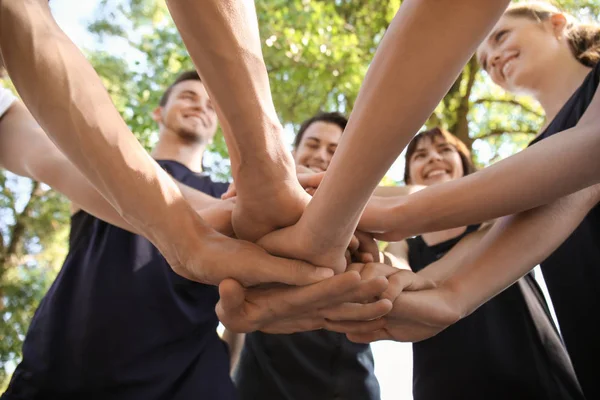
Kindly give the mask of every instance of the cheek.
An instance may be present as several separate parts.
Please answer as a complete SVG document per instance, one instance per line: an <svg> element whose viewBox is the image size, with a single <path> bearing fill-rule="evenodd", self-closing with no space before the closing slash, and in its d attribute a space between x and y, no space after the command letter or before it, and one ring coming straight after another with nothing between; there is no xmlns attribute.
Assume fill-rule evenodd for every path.
<svg viewBox="0 0 600 400"><path fill-rule="evenodd" d="M411 184L421 184L423 181L422 175L422 171L424 166L424 163L417 160L410 162L410 171L409 175L411 182Z"/></svg>
<svg viewBox="0 0 600 400"><path fill-rule="evenodd" d="M296 164L301 164L305 163L308 159L310 155L310 152L305 149L301 147L294 152L294 159Z"/></svg>

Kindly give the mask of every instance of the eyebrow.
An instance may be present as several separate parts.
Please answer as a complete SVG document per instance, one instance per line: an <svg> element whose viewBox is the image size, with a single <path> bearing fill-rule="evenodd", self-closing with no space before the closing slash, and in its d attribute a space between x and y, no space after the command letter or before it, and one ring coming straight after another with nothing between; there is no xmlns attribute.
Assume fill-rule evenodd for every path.
<svg viewBox="0 0 600 400"><path fill-rule="evenodd" d="M181 91L179 95L190 94L195 95L193 96L198 96L198 92L197 94L195 91L188 89Z"/></svg>

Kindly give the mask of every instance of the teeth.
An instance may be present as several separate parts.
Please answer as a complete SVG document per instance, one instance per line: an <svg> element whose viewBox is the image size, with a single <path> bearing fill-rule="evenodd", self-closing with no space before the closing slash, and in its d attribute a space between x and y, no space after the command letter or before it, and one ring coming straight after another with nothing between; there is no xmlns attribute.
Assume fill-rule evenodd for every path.
<svg viewBox="0 0 600 400"><path fill-rule="evenodd" d="M444 170L435 170L428 173L427 177L437 176L441 175L446 174L446 171Z"/></svg>

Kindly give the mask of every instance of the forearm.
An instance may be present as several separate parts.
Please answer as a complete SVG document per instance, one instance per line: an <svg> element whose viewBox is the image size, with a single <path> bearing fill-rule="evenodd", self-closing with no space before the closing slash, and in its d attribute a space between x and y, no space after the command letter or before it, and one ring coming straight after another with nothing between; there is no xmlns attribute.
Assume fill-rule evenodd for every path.
<svg viewBox="0 0 600 400"><path fill-rule="evenodd" d="M598 186L593 186L558 200L550 204L498 220L479 244L463 262L461 267L445 283L456 295L461 309L466 316L482 304L512 284L551 254L573 232L590 210L600 199Z"/></svg>
<svg viewBox="0 0 600 400"><path fill-rule="evenodd" d="M293 167L293 162L284 145L281 128L272 100L267 72L262 53L256 12L254 2L249 0L210 0L201 2L194 0L168 0L167 4L187 48L216 107L229 151L234 179L238 178L238 166L273 168L272 161L277 165L282 163L289 167Z"/></svg>
<svg viewBox="0 0 600 400"><path fill-rule="evenodd" d="M401 151L426 120L454 81L476 48L503 12L509 0L487 1L484 6L477 0L456 1L450 0L406 0L402 4L384 37L367 74L343 137L322 184L302 217L307 219L307 225L319 227L325 239L346 241L355 228L362 210L378 183ZM362 168L354 168L358 159Z"/></svg>
<svg viewBox="0 0 600 400"><path fill-rule="evenodd" d="M31 112L60 149L111 204L122 215L133 225L145 232L151 232L153 227L165 227L169 208L182 200L181 194L172 180L148 155L130 132L113 105L98 76L80 52L59 28L50 14L46 1L32 0L18 1L3 1L1 7L0 36L2 51L12 80Z"/></svg>
<svg viewBox="0 0 600 400"><path fill-rule="evenodd" d="M377 186L373 192L373 196L386 197L406 196L410 194L414 193L424 188L424 186L414 185L404 185L402 186Z"/></svg>
<svg viewBox="0 0 600 400"><path fill-rule="evenodd" d="M600 147L598 124L590 124L582 125L546 139L517 154L464 178L428 188L405 198L398 198L395 206L391 207L389 211L390 218L385 220L386 228L399 227L405 237L426 232L437 231L481 222L527 210L554 200L596 183L600 181L600 160L597 155Z"/></svg>

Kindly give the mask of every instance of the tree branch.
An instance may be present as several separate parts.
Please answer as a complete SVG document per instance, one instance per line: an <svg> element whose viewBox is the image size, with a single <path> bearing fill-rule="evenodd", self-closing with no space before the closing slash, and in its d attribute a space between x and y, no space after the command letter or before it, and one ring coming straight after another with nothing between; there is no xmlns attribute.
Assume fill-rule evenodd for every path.
<svg viewBox="0 0 600 400"><path fill-rule="evenodd" d="M525 130L527 131L519 130L509 130L495 129L497 130L492 130L489 132L483 135L474 138L474 140L481 139L485 139L491 137L504 135L502 134L537 134L538 132L534 130Z"/></svg>
<svg viewBox="0 0 600 400"><path fill-rule="evenodd" d="M32 187L30 192L30 196L27 203L21 213L17 214L15 218L15 222L10 231L10 241L4 253L1 257L0 264L6 267L8 263L16 254L19 246L22 242L27 225L27 221L30 217L34 201L41 195L41 184L37 181L32 181Z"/></svg>
<svg viewBox="0 0 600 400"><path fill-rule="evenodd" d="M532 108L525 105L513 99L505 99L485 98L481 98L474 101L473 104L490 103L499 103L508 104L520 107L526 112L533 114L539 118L543 118L546 116L542 113L540 113Z"/></svg>

